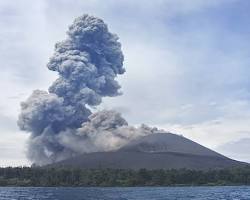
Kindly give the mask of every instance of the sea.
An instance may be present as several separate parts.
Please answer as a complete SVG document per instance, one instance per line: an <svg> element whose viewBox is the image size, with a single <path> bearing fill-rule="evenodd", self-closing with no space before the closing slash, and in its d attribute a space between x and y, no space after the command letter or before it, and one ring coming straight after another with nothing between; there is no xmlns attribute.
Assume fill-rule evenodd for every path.
<svg viewBox="0 0 250 200"><path fill-rule="evenodd" d="M250 200L250 186L225 186L219 187L213 186L211 187L104 187L37 187L0 187L0 200Z"/></svg>

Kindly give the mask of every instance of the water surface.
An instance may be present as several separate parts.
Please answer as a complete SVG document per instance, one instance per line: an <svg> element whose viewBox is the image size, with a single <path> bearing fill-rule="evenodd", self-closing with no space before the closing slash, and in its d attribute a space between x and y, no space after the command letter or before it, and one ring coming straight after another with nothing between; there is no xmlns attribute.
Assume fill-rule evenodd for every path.
<svg viewBox="0 0 250 200"><path fill-rule="evenodd" d="M233 186L231 187L132 187L128 188L124 187L123 188L119 187L111 188L113 187L106 188L98 187L94 188L72 187L57 187L53 188L45 187L0 187L0 199L3 200L169 200L228 200L250 200L250 186Z"/></svg>

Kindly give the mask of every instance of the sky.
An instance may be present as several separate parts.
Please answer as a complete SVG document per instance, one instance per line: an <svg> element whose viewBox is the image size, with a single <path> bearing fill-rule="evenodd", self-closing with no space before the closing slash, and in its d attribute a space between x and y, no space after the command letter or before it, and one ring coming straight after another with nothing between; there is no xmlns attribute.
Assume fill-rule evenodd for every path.
<svg viewBox="0 0 250 200"><path fill-rule="evenodd" d="M0 166L7 166L30 165L29 161L25 158L26 144L29 134L19 130L16 124L17 118L20 111L20 102L25 100L34 89L47 89L58 75L45 67L53 52L55 43L64 39L67 28L76 17L86 13L102 18L108 25L111 32L115 33L119 36L125 58L124 65L127 73L118 77L123 95L115 98L105 98L103 103L95 110L114 109L120 112L130 124L138 126L143 123L170 131L184 136L234 159L250 162L250 68L249 45L250 37L249 14L250 2L241 0L145 0L105 0L52 0L29 0L17 1L0 0L0 58L1 62L0 85L1 94L0 99Z"/></svg>

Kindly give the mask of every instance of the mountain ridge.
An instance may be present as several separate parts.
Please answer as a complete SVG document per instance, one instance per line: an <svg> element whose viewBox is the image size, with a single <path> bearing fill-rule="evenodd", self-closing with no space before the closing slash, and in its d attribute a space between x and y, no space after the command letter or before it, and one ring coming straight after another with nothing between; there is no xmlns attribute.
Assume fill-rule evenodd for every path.
<svg viewBox="0 0 250 200"><path fill-rule="evenodd" d="M51 167L76 167L90 169L108 168L119 169L135 169L135 170L143 168L148 169L179 169L183 168L199 170L218 169L237 167L241 167L249 164L230 159L197 143L182 136L170 133L157 133L142 137L132 141L126 145L115 151L87 153L49 165Z"/></svg>

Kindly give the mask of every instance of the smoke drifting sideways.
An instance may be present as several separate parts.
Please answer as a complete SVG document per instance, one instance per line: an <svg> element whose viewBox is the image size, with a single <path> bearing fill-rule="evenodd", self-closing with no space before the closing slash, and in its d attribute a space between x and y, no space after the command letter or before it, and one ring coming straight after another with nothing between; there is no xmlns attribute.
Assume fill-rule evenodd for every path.
<svg viewBox="0 0 250 200"><path fill-rule="evenodd" d="M115 34L110 33L107 26L102 19L87 15L84 15L75 19L67 32L67 37L64 41L56 43L54 55L50 59L47 65L48 69L57 72L60 77L49 87L48 91L35 90L27 100L21 103L21 112L17 122L20 129L31 133L28 143L27 155L30 160L38 165L43 165L55 162L84 153L116 150L131 140L144 135L150 134L158 130L154 128L150 128L144 125L138 128L129 126L125 119L124 120L118 112L105 110L92 114L90 108L98 105L102 102L102 97L112 97L122 94L119 92L120 86L115 79L117 76L124 73L123 62L124 58L118 38Z"/></svg>

